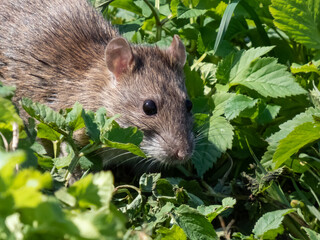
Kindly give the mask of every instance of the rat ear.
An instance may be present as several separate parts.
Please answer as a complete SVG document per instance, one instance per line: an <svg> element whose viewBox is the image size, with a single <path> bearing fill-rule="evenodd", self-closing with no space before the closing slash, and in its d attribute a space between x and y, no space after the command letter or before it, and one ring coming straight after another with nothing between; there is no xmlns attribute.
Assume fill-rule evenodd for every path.
<svg viewBox="0 0 320 240"><path fill-rule="evenodd" d="M178 63L181 67L183 67L186 61L186 53L185 48L183 44L178 35L174 35L172 42L170 46L167 50L170 55L171 55L173 60Z"/></svg>
<svg viewBox="0 0 320 240"><path fill-rule="evenodd" d="M105 51L106 63L108 68L115 76L117 80L124 73L130 70L132 66L134 58L133 55L132 50L129 44L125 39L121 37L117 37L117 38L112 39L108 44Z"/></svg>

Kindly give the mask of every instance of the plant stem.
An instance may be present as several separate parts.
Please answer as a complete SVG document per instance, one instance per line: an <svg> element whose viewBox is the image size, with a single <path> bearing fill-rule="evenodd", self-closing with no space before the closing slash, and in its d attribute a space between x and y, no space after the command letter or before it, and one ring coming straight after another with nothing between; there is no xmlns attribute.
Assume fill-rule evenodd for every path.
<svg viewBox="0 0 320 240"><path fill-rule="evenodd" d="M144 0L144 1L148 6L150 9L151 10L156 22L156 41L158 41L162 38L161 37L162 26L159 13L159 10L152 5L148 0Z"/></svg>
<svg viewBox="0 0 320 240"><path fill-rule="evenodd" d="M195 70L194 69L198 64L202 62L207 55L206 51L191 67L191 70Z"/></svg>

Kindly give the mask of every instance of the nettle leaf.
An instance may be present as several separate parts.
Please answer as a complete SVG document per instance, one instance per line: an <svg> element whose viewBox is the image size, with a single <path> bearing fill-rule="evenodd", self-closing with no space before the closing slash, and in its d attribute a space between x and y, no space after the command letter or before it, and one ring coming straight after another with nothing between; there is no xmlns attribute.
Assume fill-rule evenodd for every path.
<svg viewBox="0 0 320 240"><path fill-rule="evenodd" d="M2 123L5 125L1 125L1 128L4 128L12 130L12 123L17 123L19 127L23 125L23 121L22 120L17 113L15 107L10 100L4 98L0 98L0 123Z"/></svg>
<svg viewBox="0 0 320 240"><path fill-rule="evenodd" d="M156 182L160 179L161 175L160 173L148 174L144 173L140 178L139 183L140 188L142 192L152 192L153 189L156 184Z"/></svg>
<svg viewBox="0 0 320 240"><path fill-rule="evenodd" d="M314 72L320 75L320 71L319 69L320 65L320 61L315 61L317 62L312 61L304 65L300 65L296 63L293 63L290 68L290 69L293 74L300 73L307 73Z"/></svg>
<svg viewBox="0 0 320 240"><path fill-rule="evenodd" d="M259 114L256 119L256 122L260 124L265 124L270 122L274 119L275 119L279 112L281 108L280 106L276 105L263 104L262 106L259 106Z"/></svg>
<svg viewBox="0 0 320 240"><path fill-rule="evenodd" d="M139 144L142 142L143 138L143 133L135 127L122 128L116 123L114 123L113 127L110 131L106 132L104 136L103 137L103 142L109 147L125 150L126 150L132 153L141 157L145 158L146 156L143 151L139 148Z"/></svg>
<svg viewBox="0 0 320 240"><path fill-rule="evenodd" d="M221 153L225 152L227 149L231 149L232 145L233 135L233 127L224 117L218 116L213 116L203 123L202 129L202 133L199 137L200 139L198 143L196 144L194 157L192 159L193 164L194 164L196 169L199 176L202 176L207 170L211 168L216 161L221 155Z"/></svg>
<svg viewBox="0 0 320 240"><path fill-rule="evenodd" d="M77 205L81 208L91 208L93 207L98 208L102 206L102 202L98 193L99 190L96 185L93 184L93 176L94 175L90 174L85 177L77 181L69 188L68 189L68 193L75 197L77 201Z"/></svg>
<svg viewBox="0 0 320 240"><path fill-rule="evenodd" d="M67 123L65 118L60 114L49 107L39 103L35 103L31 101L33 100L27 98L23 98L21 102L22 106L25 110L30 116L47 125L58 132L61 128L63 130L67 130Z"/></svg>
<svg viewBox="0 0 320 240"><path fill-rule="evenodd" d="M320 137L320 124L315 123L311 122L307 122L298 126L283 139L280 142L274 154L273 158L273 162L275 162L275 167L277 168L279 167L288 159L295 153L301 149L302 147L319 139Z"/></svg>
<svg viewBox="0 0 320 240"><path fill-rule="evenodd" d="M10 100L14 94L15 93L16 87L12 86L3 86L1 82L0 83L0 96L1 98L5 98Z"/></svg>
<svg viewBox="0 0 320 240"><path fill-rule="evenodd" d="M279 126L280 130L271 136L267 139L266 139L269 144L267 150L263 156L261 162L266 167L272 165L274 166L271 161L280 141L288 136L288 134L294 130L294 128L304 123L313 121L313 115L316 114L320 114L320 110L312 108L308 108L305 112L295 116L293 119L288 121L284 123Z"/></svg>
<svg viewBox="0 0 320 240"><path fill-rule="evenodd" d="M310 239L311 240L316 240L320 239L320 233L318 233L308 228L304 227L301 228L306 232Z"/></svg>
<svg viewBox="0 0 320 240"><path fill-rule="evenodd" d="M230 98L229 98L227 102L224 110L226 118L229 120L236 118L243 110L254 107L258 101L257 99L253 99L244 95L240 94L238 94L234 96Z"/></svg>
<svg viewBox="0 0 320 240"><path fill-rule="evenodd" d="M198 207L197 210L201 213L206 216L209 221L210 222L211 222L220 214L226 210L233 207L235 205L236 201L236 200L230 197L229 197L222 200L222 205L215 205L205 206L203 205Z"/></svg>
<svg viewBox="0 0 320 240"><path fill-rule="evenodd" d="M186 7L182 4L179 4L177 9L177 13L178 19L189 19L194 17L198 17L203 15L208 11L205 9L197 9L195 8L191 9Z"/></svg>
<svg viewBox="0 0 320 240"><path fill-rule="evenodd" d="M206 239L211 240L218 239L218 237L210 222L201 214L196 210L186 205L182 205L177 209L176 210L174 216L174 218L177 223L183 230L189 239L200 239L204 240Z"/></svg>
<svg viewBox="0 0 320 240"><path fill-rule="evenodd" d="M264 214L256 223L254 227L253 232L257 238L264 239L275 239L278 234L282 234L284 230L284 226L283 228L282 223L284 216L290 213L296 211L293 209L285 209L283 210L278 210Z"/></svg>
<svg viewBox="0 0 320 240"><path fill-rule="evenodd" d="M37 126L37 137L40 138L48 139L52 141L56 141L60 140L60 139L62 135L56 131L51 128L47 125L43 123L39 123Z"/></svg>
<svg viewBox="0 0 320 240"><path fill-rule="evenodd" d="M89 135L91 139L95 141L99 141L100 139L100 132L97 124L95 121L95 116L94 112L90 111L88 111L82 110L82 117L84 121L86 127L86 131L88 135Z"/></svg>
<svg viewBox="0 0 320 240"><path fill-rule="evenodd" d="M305 1L301 0L271 0L272 4L269 9L271 13L274 18L274 23L277 27L285 32L292 38L298 42L305 45L309 48L313 48L320 49L320 39L319 22L320 18L319 17L318 10L320 7L320 1L308 0Z"/></svg>
<svg viewBox="0 0 320 240"><path fill-rule="evenodd" d="M85 125L84 121L82 117L82 112L83 108L81 104L77 102L73 105L73 106L72 110L68 113L66 117L66 121L69 127L74 131L75 131L84 127L85 127Z"/></svg>
<svg viewBox="0 0 320 240"><path fill-rule="evenodd" d="M260 94L265 97L284 97L294 95L303 94L308 93L299 84L295 82L294 78L286 69L288 68L284 65L278 64L276 58L260 58L253 61L242 69L238 69L237 73L234 77L230 74L230 85L242 85L256 91Z"/></svg>
<svg viewBox="0 0 320 240"><path fill-rule="evenodd" d="M116 1L112 1L110 4L110 6L117 8L120 8L139 15L142 15L142 12L140 8L134 3L136 1L130 0L118 0Z"/></svg>
<svg viewBox="0 0 320 240"><path fill-rule="evenodd" d="M157 235L156 239L167 240L187 240L187 237L183 230L179 226L175 225L173 225L170 229L168 228L162 227L157 230Z"/></svg>
<svg viewBox="0 0 320 240"><path fill-rule="evenodd" d="M212 113L213 116L219 116L224 114L225 110L225 108L230 98L231 100L237 94L233 93L221 92L223 93L217 93L212 96L213 101L215 106L214 109L214 111Z"/></svg>

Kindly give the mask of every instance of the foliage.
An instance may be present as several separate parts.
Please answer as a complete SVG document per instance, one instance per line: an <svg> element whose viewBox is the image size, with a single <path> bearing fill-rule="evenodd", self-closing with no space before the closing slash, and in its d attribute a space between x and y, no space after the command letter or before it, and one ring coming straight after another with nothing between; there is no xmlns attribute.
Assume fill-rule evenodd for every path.
<svg viewBox="0 0 320 240"><path fill-rule="evenodd" d="M31 117L28 126L24 126L11 100L15 88L0 85L0 239L219 239L275 239L280 236L286 239L318 239L320 228L320 144L320 94L319 89L320 61L320 24L319 20L320 0L261 0L257 1L179 0L91 0L94 6L117 27L123 36L133 43L147 43L165 47L169 46L175 33L180 36L187 49L187 62L184 69L189 97L193 101L194 129L196 136L196 147L190 164L156 173L134 172L132 179L127 169L114 169L115 184L111 172L103 172L102 160L96 155L97 151L104 152L104 162L124 162L147 157L139 147L143 134L134 127L123 129L115 121L118 116L107 118L105 109L101 108L95 112L85 110L80 103L75 103L72 109L67 109L57 112L42 104L24 98L20 104ZM81 147L75 139L78 131L85 131L89 139L87 145ZM44 141L39 141L36 137L52 142L53 150L51 155ZM114 154L107 154L111 148Z"/></svg>

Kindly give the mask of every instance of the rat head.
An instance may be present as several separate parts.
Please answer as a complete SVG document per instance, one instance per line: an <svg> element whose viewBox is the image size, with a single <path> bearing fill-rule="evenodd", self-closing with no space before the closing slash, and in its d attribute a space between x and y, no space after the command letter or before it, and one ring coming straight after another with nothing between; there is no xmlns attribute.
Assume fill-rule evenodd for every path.
<svg viewBox="0 0 320 240"><path fill-rule="evenodd" d="M110 41L105 50L106 63L111 76L108 86L102 89L104 104L107 108L108 112L112 114L120 113L121 117L117 121L122 127L135 126L144 132L144 138L141 146L148 156L165 164L176 164L183 163L190 158L194 147L194 137L192 131L192 117L191 112L192 104L188 97L184 81L183 68L186 58L185 48L179 37L175 35L170 47L166 49L160 49L156 47L132 46L123 38L119 37Z"/></svg>

